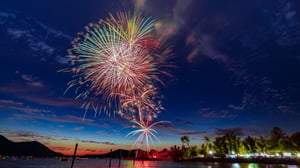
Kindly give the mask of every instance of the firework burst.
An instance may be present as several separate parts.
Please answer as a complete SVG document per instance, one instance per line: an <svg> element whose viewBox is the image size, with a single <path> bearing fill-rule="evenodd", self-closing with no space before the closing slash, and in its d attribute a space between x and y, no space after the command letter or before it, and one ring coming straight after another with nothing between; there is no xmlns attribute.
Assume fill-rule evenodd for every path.
<svg viewBox="0 0 300 168"><path fill-rule="evenodd" d="M140 16L134 16L124 13L118 13L117 17L111 16L105 20L101 20L96 24L90 24L86 27L86 31L79 33L79 35L73 42L73 48L68 51L72 67L63 71L72 72L74 79L69 82L66 91L71 88L75 87L76 98L82 98L84 99L101 95L105 99L113 93L124 93L129 89L133 87L137 88L141 88L148 84L153 85L157 83L163 84L162 80L158 77L162 74L170 75L161 69L169 65L165 65L166 60L170 54L170 50L163 45L159 41L155 39L153 31L155 22L149 18L143 18ZM89 108L90 102L84 105L85 108Z"/></svg>
<svg viewBox="0 0 300 168"><path fill-rule="evenodd" d="M167 60L170 55L170 49L158 40L154 32L155 21L150 18L144 18L139 15L131 15L128 13L118 13L115 18L112 14L109 18L101 20L97 23L91 23L85 27L85 31L78 33L78 37L72 42L73 48L68 51L68 56L71 60L71 67L61 71L73 73L73 79L68 83L68 87L65 92L71 88L75 88L76 99L82 98L86 101L81 106L87 110L91 108L97 113L104 110L109 116L111 111L117 112L120 116L133 122L139 128L131 132L126 136L131 136L139 134L137 141L135 142L135 146L139 147L141 141L146 141L147 151L149 151L150 145L154 143L154 140L160 140L156 137L157 132L153 127L166 121L152 122L153 118L156 118L163 109L161 101L161 97L157 86L158 84L165 85L159 77L163 74L170 76L163 68L173 67L170 63L166 64ZM97 96L102 98L101 103L97 103Z"/></svg>
<svg viewBox="0 0 300 168"><path fill-rule="evenodd" d="M139 135L134 144L134 148L135 147L138 149L140 149L142 142L144 141L146 142L145 147L146 145L146 151L149 152L151 146L154 146L154 140L159 141L160 141L158 137L155 135L159 133L153 128L159 124L166 123L168 123L168 121L162 121L154 122L151 124L150 125L148 121L141 123L136 121L132 121L130 122L134 123L136 127L137 125L137 129L128 133L126 136L134 136L138 134L140 134Z"/></svg>

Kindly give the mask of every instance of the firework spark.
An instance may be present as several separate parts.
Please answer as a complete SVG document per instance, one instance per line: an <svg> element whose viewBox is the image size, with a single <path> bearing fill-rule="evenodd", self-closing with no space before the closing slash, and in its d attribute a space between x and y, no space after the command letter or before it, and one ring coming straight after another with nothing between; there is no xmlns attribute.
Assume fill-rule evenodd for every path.
<svg viewBox="0 0 300 168"><path fill-rule="evenodd" d="M145 139L146 145L146 151L148 152L150 151L150 147L151 145L154 146L154 140L160 141L158 137L155 134L159 133L152 127L154 127L159 124L166 123L168 123L168 121L161 121L155 122L149 125L149 121L141 123L136 121L130 121L133 123L137 126L138 126L137 130L132 131L126 135L126 137L131 136L135 136L133 135L139 134L139 135L134 144L134 148L135 147L138 149L140 149L142 143Z"/></svg>
<svg viewBox="0 0 300 168"><path fill-rule="evenodd" d="M117 112L119 113L118 114L130 120L139 120L140 123L143 123L145 121L152 121L153 118L157 118L158 114L164 109L161 102L161 98L157 88L156 88L152 85L147 85L142 88L135 88L135 87L128 90L127 92L123 93L116 93L116 94L120 99L121 106L121 110Z"/></svg>

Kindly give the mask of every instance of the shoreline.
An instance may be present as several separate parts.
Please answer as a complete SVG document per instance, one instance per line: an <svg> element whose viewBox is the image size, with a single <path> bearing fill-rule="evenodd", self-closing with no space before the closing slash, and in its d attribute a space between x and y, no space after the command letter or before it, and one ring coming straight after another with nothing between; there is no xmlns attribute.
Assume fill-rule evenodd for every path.
<svg viewBox="0 0 300 168"><path fill-rule="evenodd" d="M244 158L191 158L193 159L189 159L175 160L175 162L208 162L227 163L253 163L270 164L276 164L295 165L300 165L300 159L294 158L248 158L250 159Z"/></svg>
<svg viewBox="0 0 300 168"><path fill-rule="evenodd" d="M201 162L206 163L204 162L217 163L249 163L270 164L274 164L295 165L300 165L300 158L268 158L264 157L258 158L205 158L201 157L186 159L182 159L162 158L151 159L147 158L142 159L140 158L136 158L136 159L128 157L126 158L116 158L114 157L110 159L116 160L130 160L135 161L133 160L140 161L161 161L182 162ZM30 160L50 158L56 159L60 160L58 156L2 156L1 155L0 160ZM76 160L99 159L109 159L108 157L83 157L77 156ZM66 158L71 158L71 156L63 156Z"/></svg>

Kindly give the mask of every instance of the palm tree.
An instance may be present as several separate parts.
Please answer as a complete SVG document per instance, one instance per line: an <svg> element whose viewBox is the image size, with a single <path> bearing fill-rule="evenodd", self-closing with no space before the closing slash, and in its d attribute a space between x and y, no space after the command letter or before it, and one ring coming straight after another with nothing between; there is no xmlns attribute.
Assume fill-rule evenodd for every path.
<svg viewBox="0 0 300 168"><path fill-rule="evenodd" d="M236 146L237 137L234 131L229 131L227 132L226 132L225 136L227 148L229 151L227 152L237 152L236 149L237 144Z"/></svg>
<svg viewBox="0 0 300 168"><path fill-rule="evenodd" d="M264 139L261 135L259 139L256 139L256 144L258 152L263 153L267 152L267 141L268 140Z"/></svg>
<svg viewBox="0 0 300 168"><path fill-rule="evenodd" d="M220 155L223 159L228 152L228 148L227 147L226 140L225 136L218 136L217 138L216 136L214 143L213 141L214 147L214 151L215 149L216 154Z"/></svg>
<svg viewBox="0 0 300 168"><path fill-rule="evenodd" d="M249 136L248 136L244 139L243 143L248 153L255 153L257 152L256 143L255 139Z"/></svg>
<svg viewBox="0 0 300 168"><path fill-rule="evenodd" d="M181 138L181 142L183 143L183 147L185 143L189 149L190 146L189 145L190 140L188 136L182 136Z"/></svg>
<svg viewBox="0 0 300 168"><path fill-rule="evenodd" d="M211 142L211 141L210 137L206 136L204 136L204 140L206 141L206 155L211 149L211 145L212 147Z"/></svg>

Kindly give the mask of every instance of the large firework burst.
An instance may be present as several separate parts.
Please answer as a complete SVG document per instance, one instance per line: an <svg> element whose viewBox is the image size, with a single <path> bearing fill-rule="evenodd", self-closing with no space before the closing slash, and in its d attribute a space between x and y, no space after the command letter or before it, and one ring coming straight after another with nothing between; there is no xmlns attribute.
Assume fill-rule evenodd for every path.
<svg viewBox="0 0 300 168"><path fill-rule="evenodd" d="M91 95L95 96L102 95L105 97L111 93L122 93L132 87L142 87L147 84L153 84L157 82L161 82L159 76L163 71L160 70L168 54L169 50L162 45L158 40L154 40L153 29L155 22L149 18L144 19L140 16L136 16L130 17L130 14L119 13L116 18L111 15L110 19L102 20L96 24L90 24L86 29L86 33L80 33L79 37L73 41L73 48L69 50L69 56L72 60L72 68L70 69L74 74L75 79L68 83L68 89L72 87L77 87L76 92L78 94L78 98L81 97L85 98ZM86 86L82 88L81 86Z"/></svg>
<svg viewBox="0 0 300 168"><path fill-rule="evenodd" d="M154 126L165 121L156 122L149 124L163 109L157 84L165 85L160 78L161 74L171 75L162 69L171 65L165 63L170 55L170 50L157 39L154 32L155 21L150 18L144 18L139 15L131 15L128 13L118 13L115 18L112 14L109 18L101 20L97 23L91 23L86 27L84 32L78 33L78 37L72 42L73 48L68 51L68 56L71 60L71 68L64 69L63 71L73 73L73 79L68 84L67 92L71 88L75 88L76 99L81 98L86 100L82 107L86 109L93 108L96 112L101 111L106 111L108 115L112 110L124 118L132 121L141 128L132 132L127 135L134 135L140 133L138 141L146 140L147 150L149 149L149 141L153 143L153 137L158 140L155 134ZM102 97L102 103L98 103L95 97Z"/></svg>

